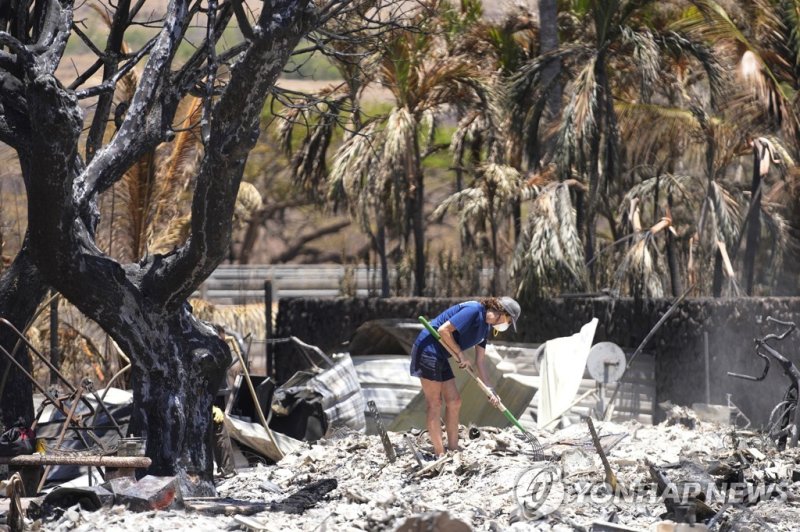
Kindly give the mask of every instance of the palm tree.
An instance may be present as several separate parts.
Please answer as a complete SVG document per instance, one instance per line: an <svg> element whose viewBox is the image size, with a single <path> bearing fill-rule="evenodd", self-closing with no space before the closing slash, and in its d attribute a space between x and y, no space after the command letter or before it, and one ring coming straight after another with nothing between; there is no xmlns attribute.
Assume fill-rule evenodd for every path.
<svg viewBox="0 0 800 532"><path fill-rule="evenodd" d="M425 181L424 160L443 147L433 144L437 115L449 104L456 104L474 93L476 63L468 57L449 53L440 19L435 16L442 9L439 0L432 0L409 12L402 25L381 34L380 45L369 51L374 60L374 69L351 71L348 63L342 63L343 75L357 78L341 86L342 100L334 107L347 109L345 140L334 153L330 171L324 161L330 144L329 140L334 130L326 120L337 112L328 106L324 115L309 127L300 150L302 165L297 165L300 179L327 191L327 197L334 202L344 202L356 217L381 259L383 275L382 292L387 293L386 237L398 234L408 245L413 239L414 279L414 294L421 295L425 292L426 273L425 232ZM362 111L361 89L373 79L391 92L394 102L388 111L371 117ZM289 116L289 124L297 122L296 116ZM298 115L302 112L295 109L290 112ZM329 97L323 105L331 106Z"/></svg>
<svg viewBox="0 0 800 532"><path fill-rule="evenodd" d="M517 170L510 166L487 163L478 168L478 175L473 186L455 193L442 202L433 213L434 218L442 218L447 211L452 211L458 214L459 225L463 228L472 228L472 234L479 235L482 231L483 220L489 220L489 240L493 269L491 293L498 293L501 265L498 241L499 226L502 219L509 216L515 201L520 198L523 188L522 178Z"/></svg>
<svg viewBox="0 0 800 532"><path fill-rule="evenodd" d="M763 192L762 180L766 175L769 160L773 159L790 165L800 154L800 116L797 112L796 104L800 87L800 70L797 66L800 48L797 37L800 32L800 21L796 2L788 1L756 2L731 2L724 5L712 0L697 0L693 11L689 11L681 22L685 30L714 43L715 48L730 56L740 91L749 97L752 109L751 114L759 122L748 142L753 154L753 177L750 184L750 200L742 229L746 233L743 272L746 293L753 294L755 261L758 252L762 221L776 240L783 242L789 233L781 221L788 210L800 205L795 186L779 187L783 191L795 191L794 195L772 195L784 208L762 202ZM738 249L738 244L732 253L735 258Z"/></svg>
<svg viewBox="0 0 800 532"><path fill-rule="evenodd" d="M512 264L512 275L518 286L517 293L520 297L527 298L555 294L563 291L584 290L587 280L583 248L578 231L575 213L570 195L570 188L583 186L578 180L553 181L544 185L534 199L527 225L524 229L516 250Z"/></svg>

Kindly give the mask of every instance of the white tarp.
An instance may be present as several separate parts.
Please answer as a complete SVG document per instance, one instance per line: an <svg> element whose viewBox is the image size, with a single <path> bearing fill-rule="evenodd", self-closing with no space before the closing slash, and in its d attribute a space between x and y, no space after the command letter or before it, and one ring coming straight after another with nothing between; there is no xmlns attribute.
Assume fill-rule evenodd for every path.
<svg viewBox="0 0 800 532"><path fill-rule="evenodd" d="M598 322L598 318L593 318L590 322L583 326L580 332L569 337L565 337L548 340L545 345L545 351L540 371L541 381L541 387L538 393L539 400L537 425L541 429L548 428L552 430L557 429L557 423L550 423L565 413L574 399L580 387L590 349Z"/></svg>

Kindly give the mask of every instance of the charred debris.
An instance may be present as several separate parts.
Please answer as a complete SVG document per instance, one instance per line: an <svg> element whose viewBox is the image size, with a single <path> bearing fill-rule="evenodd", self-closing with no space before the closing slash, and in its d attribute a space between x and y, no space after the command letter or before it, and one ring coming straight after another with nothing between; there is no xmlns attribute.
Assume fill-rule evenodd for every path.
<svg viewBox="0 0 800 532"><path fill-rule="evenodd" d="M150 460L143 440L128 434L132 399L130 393L116 388L96 389L88 378L73 384L60 374L58 388L42 389L34 425L6 427L1 438L0 528L11 530L257 530L472 530L719 531L793 530L800 521L800 452L798 448L798 367L780 352L780 344L794 333L794 324L772 320L775 331L755 341L754 356L765 365L760 375L730 374L730 378L760 381L777 365L788 379L785 392L763 426L754 426L729 398L727 404L659 405L665 419L652 425L655 395L626 388L625 379L643 378L633 362L645 346L629 351L600 343L592 345L593 327L575 334L573 346L586 345L585 361L565 397L540 382L548 368L546 346L490 345L489 355L499 394L542 447L533 450L525 437L484 404L484 397L465 379L458 383L470 415L462 418L461 450L436 458L419 417L422 404L417 383L407 377L408 324L371 323L350 344L351 352L328 354L295 338L272 340L289 346L306 367L279 385L267 376L249 375L247 356L238 350L228 384L219 392L213 435L217 494L213 497L184 497L177 478L147 475ZM560 399L567 407L545 419Z"/></svg>

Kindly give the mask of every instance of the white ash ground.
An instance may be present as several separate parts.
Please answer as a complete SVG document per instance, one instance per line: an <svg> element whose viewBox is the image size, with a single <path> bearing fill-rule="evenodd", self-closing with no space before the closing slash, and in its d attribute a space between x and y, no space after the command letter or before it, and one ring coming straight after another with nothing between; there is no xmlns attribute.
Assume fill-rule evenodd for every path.
<svg viewBox="0 0 800 532"><path fill-rule="evenodd" d="M250 516L275 531L342 530L393 530L411 515L444 510L478 530L576 530L616 513L619 524L646 529L666 511L661 501L616 501L592 502L589 497L578 503L565 504L542 519L530 521L522 514L514 489L518 477L533 464L528 446L513 429L484 428L477 440L462 439L463 450L453 455L437 477L416 478L417 463L406 448L401 434L389 433L398 454L396 462L388 465L379 437L354 434L338 439L320 441L284 458L279 464L245 470L218 485L219 496L258 502L279 501L313 481L335 477L339 486L301 516L269 511ZM596 422L600 434L627 434L609 453L609 461L621 484L650 483L647 461L662 464L688 458L704 464L731 455L730 442L722 427L699 422L694 430L680 425L644 426L635 422L620 424ZM757 448L767 456L745 471L745 479L769 477L785 480L785 497L762 502L745 510L731 508L724 513L722 531L735 522L740 530L762 530L765 522L775 531L796 530L800 519L800 482L791 483L792 472L800 469L800 454L795 449L780 453L755 436L743 444ZM133 513L118 507L91 513L71 508L58 521L41 524L41 529L64 531L229 530L241 528L231 516L211 516L181 511ZM543 445L552 445L548 451L573 456L566 464L567 489L574 482L602 484L604 471L584 425L574 425L557 433L537 435ZM414 439L424 451L431 451L425 433Z"/></svg>

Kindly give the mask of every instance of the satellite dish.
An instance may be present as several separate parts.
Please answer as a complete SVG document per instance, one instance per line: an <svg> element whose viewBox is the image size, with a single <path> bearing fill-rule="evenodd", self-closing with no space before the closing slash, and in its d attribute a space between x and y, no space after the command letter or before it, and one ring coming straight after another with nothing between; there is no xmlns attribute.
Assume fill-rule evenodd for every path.
<svg viewBox="0 0 800 532"><path fill-rule="evenodd" d="M587 368L591 377L599 383L608 384L617 382L622 376L625 370L627 361L623 350L617 345L611 342L601 342L594 345L590 350L587 361Z"/></svg>

